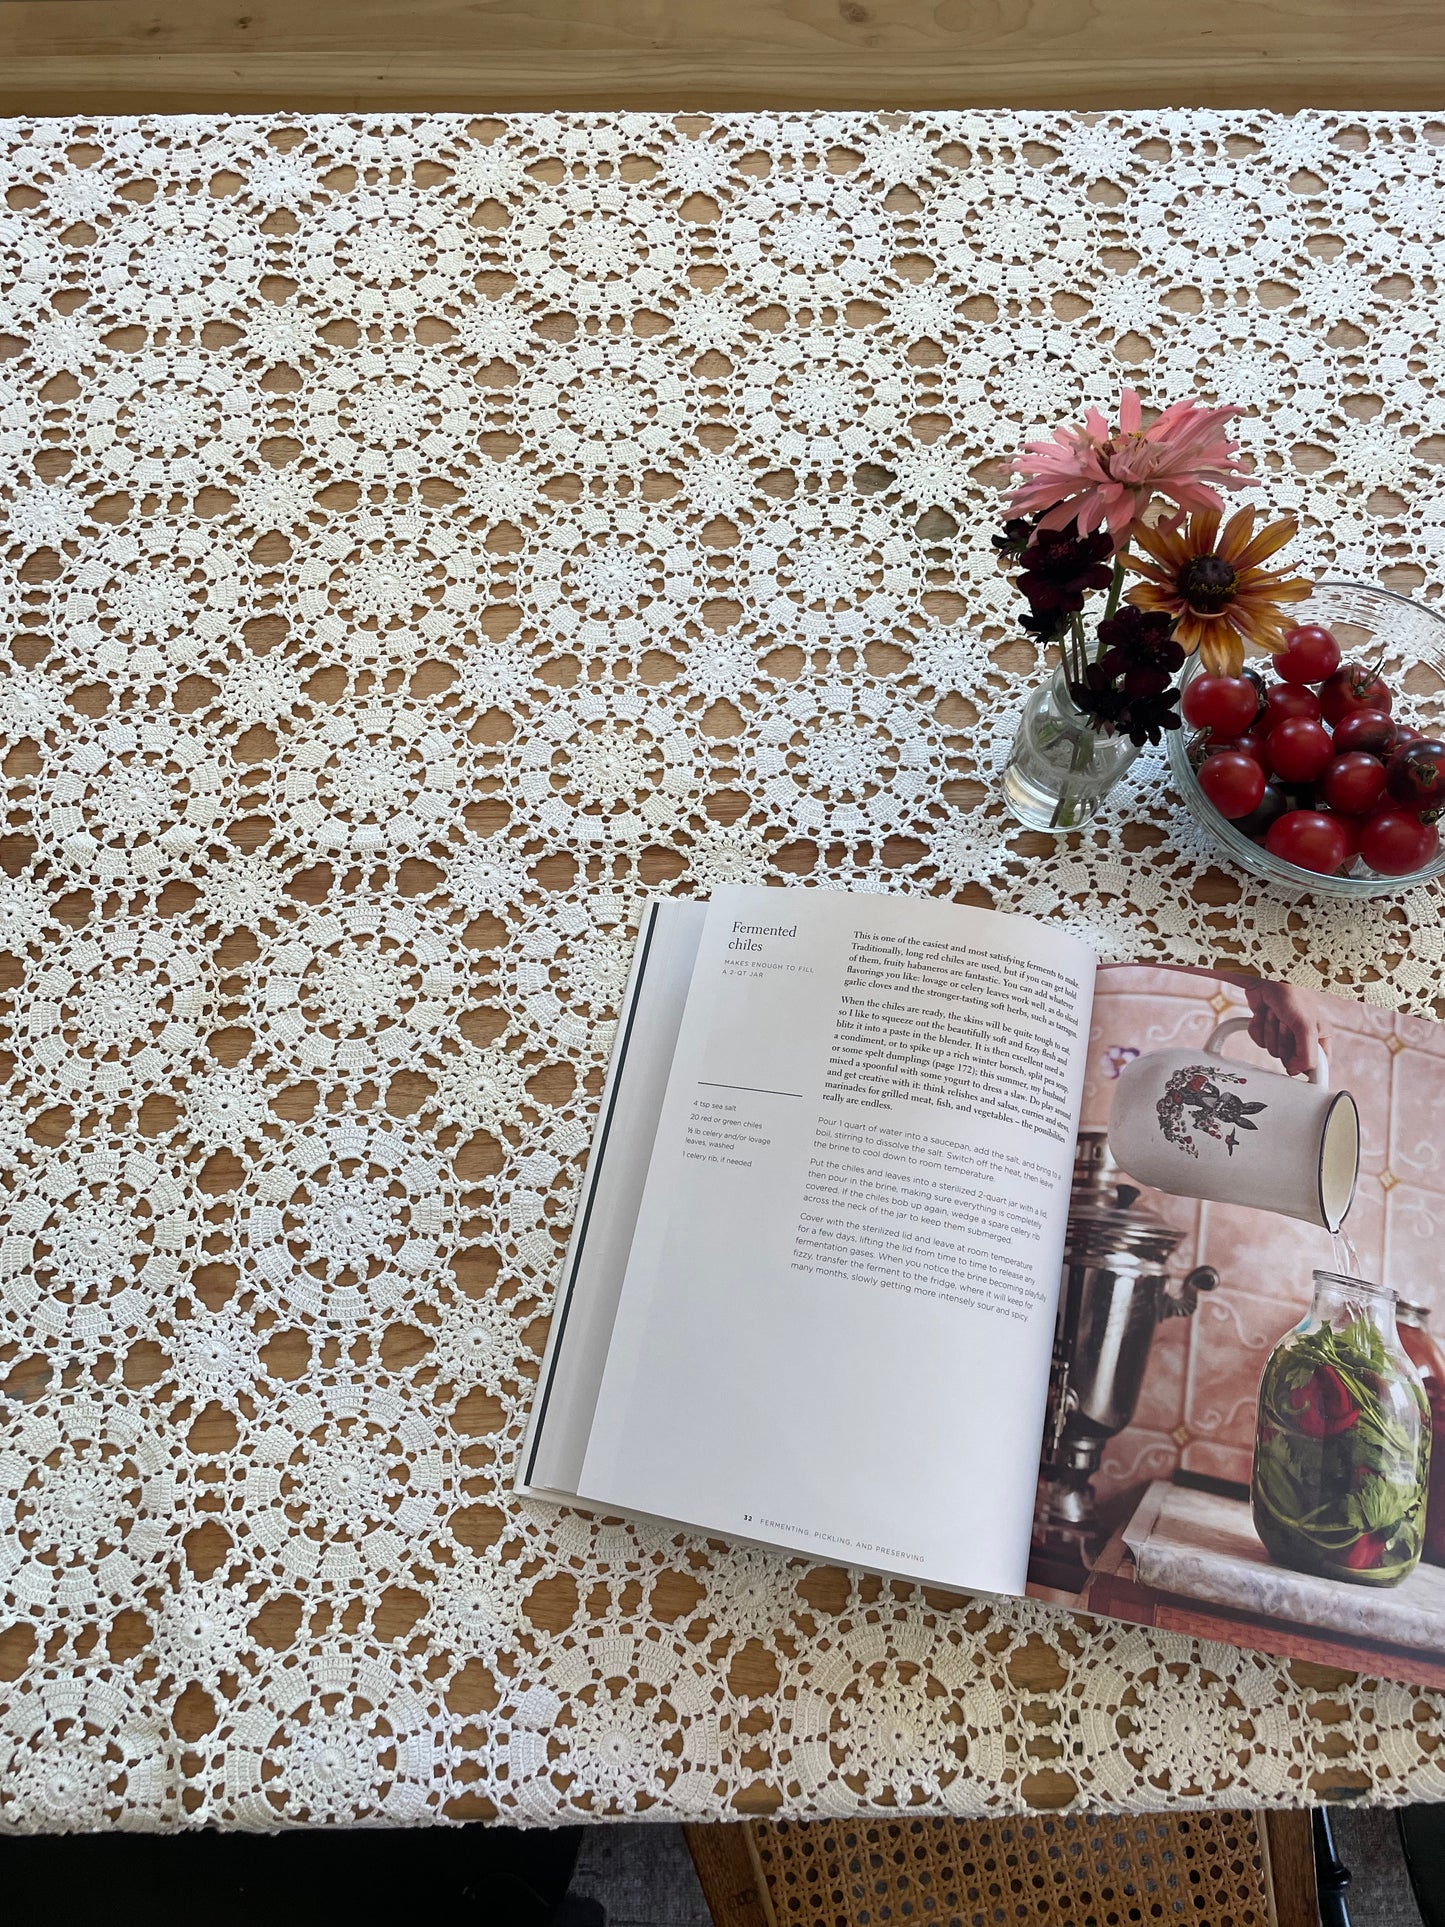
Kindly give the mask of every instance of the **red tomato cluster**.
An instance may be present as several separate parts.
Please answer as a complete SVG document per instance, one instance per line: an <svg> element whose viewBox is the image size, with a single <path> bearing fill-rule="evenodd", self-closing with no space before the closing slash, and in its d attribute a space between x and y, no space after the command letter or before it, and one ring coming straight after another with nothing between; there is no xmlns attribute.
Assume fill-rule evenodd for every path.
<svg viewBox="0 0 1445 1927"><path fill-rule="evenodd" d="M1312 624L1288 631L1285 648L1272 659L1280 680L1268 684L1254 669L1235 677L1196 675L1185 687L1181 705L1185 721L1198 733L1189 750L1202 792L1217 811L1279 859L1315 873L1336 874L1358 856L1368 869L1387 876L1405 876L1428 864L1440 845L1435 819L1445 811L1445 744L1391 718L1393 694L1374 666L1344 662L1329 630Z"/></svg>

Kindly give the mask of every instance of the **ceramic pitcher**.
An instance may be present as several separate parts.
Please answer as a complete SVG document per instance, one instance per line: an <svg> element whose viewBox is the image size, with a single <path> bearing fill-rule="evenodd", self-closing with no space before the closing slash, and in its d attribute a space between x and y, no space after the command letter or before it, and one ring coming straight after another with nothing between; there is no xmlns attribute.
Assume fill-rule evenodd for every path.
<svg viewBox="0 0 1445 1927"><path fill-rule="evenodd" d="M1324 1053L1307 1079L1224 1059L1221 1046L1230 1035L1249 1026L1250 1018L1238 1015L1219 1023L1200 1051L1175 1049L1143 1054L1123 1069L1115 1089L1109 1128L1110 1147L1117 1164L1140 1184L1169 1193L1274 1211L1337 1232L1352 1202L1358 1174L1360 1130L1357 1108L1349 1091L1331 1092Z"/></svg>

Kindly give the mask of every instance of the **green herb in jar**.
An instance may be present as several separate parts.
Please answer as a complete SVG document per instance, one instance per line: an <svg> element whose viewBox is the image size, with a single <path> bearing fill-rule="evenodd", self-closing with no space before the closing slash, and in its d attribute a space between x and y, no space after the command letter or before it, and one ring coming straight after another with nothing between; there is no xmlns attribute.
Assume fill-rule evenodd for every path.
<svg viewBox="0 0 1445 1927"><path fill-rule="evenodd" d="M1377 1586L1397 1585L1416 1567L1422 1549L1430 1438L1429 1409L1417 1383L1402 1376L1372 1319L1356 1314L1336 1328L1327 1323L1284 1339L1267 1362L1261 1384L1252 1494L1255 1526L1271 1557L1290 1568Z"/></svg>

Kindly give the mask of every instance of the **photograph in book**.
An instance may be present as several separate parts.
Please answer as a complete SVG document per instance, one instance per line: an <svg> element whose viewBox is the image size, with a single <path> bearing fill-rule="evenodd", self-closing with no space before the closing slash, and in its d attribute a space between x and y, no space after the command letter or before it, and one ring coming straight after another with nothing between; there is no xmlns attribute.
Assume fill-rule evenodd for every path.
<svg viewBox="0 0 1445 1927"><path fill-rule="evenodd" d="M1028 1590L1050 1600L1287 1656L1445 1685L1445 1356L1436 1330L1445 1327L1445 1027L1328 994L1190 970L1109 964L1097 970L1034 1517Z"/></svg>

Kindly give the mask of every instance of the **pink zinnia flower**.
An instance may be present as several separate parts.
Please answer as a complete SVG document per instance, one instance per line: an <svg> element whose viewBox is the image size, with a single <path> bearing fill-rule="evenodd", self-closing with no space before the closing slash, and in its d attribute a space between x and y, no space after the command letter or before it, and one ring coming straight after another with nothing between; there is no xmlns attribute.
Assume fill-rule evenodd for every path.
<svg viewBox="0 0 1445 1927"><path fill-rule="evenodd" d="M1056 430L1052 441L1028 443L1014 470L1025 478L1009 499L1008 513L1013 516L1041 516L1041 528L1060 528L1075 520L1082 534L1106 526L1116 548L1122 547L1154 494L1163 494L1184 511L1223 510L1219 489L1239 488L1250 478L1226 427L1242 411L1233 407L1208 408L1186 400L1169 407L1147 430L1141 428L1141 404L1134 389L1123 389L1117 434L1095 408L1087 411L1084 426Z"/></svg>

